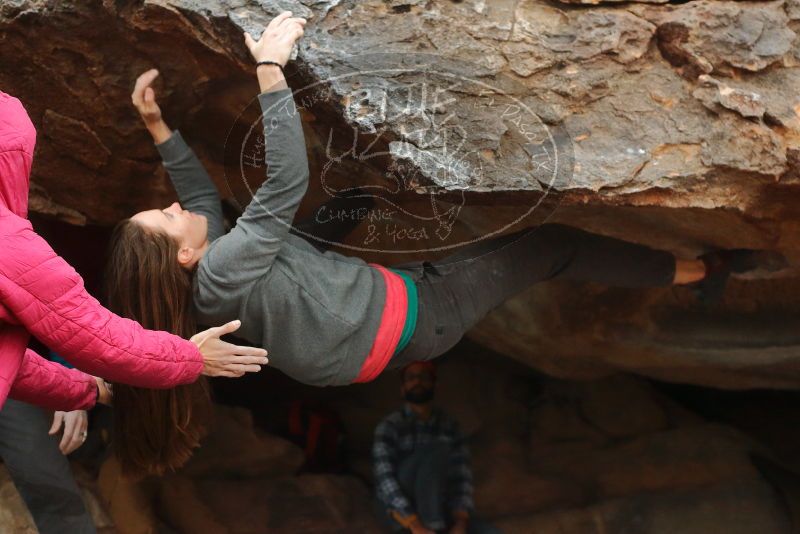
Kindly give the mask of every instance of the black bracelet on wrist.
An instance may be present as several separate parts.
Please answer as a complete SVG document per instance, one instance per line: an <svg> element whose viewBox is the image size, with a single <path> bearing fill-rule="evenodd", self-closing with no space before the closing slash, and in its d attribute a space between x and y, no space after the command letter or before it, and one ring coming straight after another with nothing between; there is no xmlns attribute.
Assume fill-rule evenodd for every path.
<svg viewBox="0 0 800 534"><path fill-rule="evenodd" d="M256 66L267 65L273 65L278 66L285 78L285 74L283 66L277 62L265 60L266 61L261 61L257 62Z"/></svg>

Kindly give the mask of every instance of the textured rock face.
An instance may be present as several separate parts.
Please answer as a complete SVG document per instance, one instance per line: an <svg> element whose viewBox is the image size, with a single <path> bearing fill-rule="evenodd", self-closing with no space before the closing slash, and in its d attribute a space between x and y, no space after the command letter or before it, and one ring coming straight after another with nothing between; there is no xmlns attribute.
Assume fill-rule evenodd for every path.
<svg viewBox="0 0 800 534"><path fill-rule="evenodd" d="M351 476L319 475L295 475L303 460L303 452L291 443L254 428L252 418L248 410L218 407L212 432L188 464L177 473L136 482L123 478L113 456L105 462L100 472L99 485L102 496L119 534L133 534L168 531L192 533L285 533L304 532L333 533L347 531L374 533L381 532L371 509L370 494L362 482Z"/></svg>
<svg viewBox="0 0 800 534"><path fill-rule="evenodd" d="M670 534L674 532L792 532L778 494L783 489L769 485L750 457L762 453L782 463L793 462L795 440L780 430L777 442L788 442L784 450L760 439L769 433L761 430L745 434L728 426L707 421L657 391L643 380L621 376L585 383L538 378L467 343L458 346L439 368L436 402L459 421L469 441L474 473L476 506L479 514L511 534L535 532L578 534L589 532ZM318 390L318 396L339 412L346 426L353 468L368 479L371 475L369 456L374 426L399 404L397 376L385 375L373 383L340 391Z"/></svg>
<svg viewBox="0 0 800 534"><path fill-rule="evenodd" d="M111 224L135 211L165 204L173 198L150 142L128 101L134 78L154 65L162 72L157 91L169 124L182 130L208 166L223 193L241 207L264 175L247 129L258 119L251 100L257 89L241 35L243 29L255 31L283 8L310 19L290 75L307 127L313 182L301 216L316 216L318 230L338 217L321 217L317 205L357 185L367 190L357 198L350 216L369 219L346 241L344 251L388 263L452 252L460 244L551 219L694 256L709 246L773 248L786 253L793 266L778 279L737 282L719 306L702 309L685 290L622 292L575 285L543 286L501 309L473 332L477 340L527 363L562 376L600 376L620 367L664 379L730 387L797 386L797 271L800 255L800 210L796 209L800 154L800 4L795 0L748 2L701 0L677 4L586 1L549 3L527 0L428 2L419 0L227 1L64 2L16 0L0 6L0 88L22 97L40 131L34 174L33 209L75 223Z"/></svg>

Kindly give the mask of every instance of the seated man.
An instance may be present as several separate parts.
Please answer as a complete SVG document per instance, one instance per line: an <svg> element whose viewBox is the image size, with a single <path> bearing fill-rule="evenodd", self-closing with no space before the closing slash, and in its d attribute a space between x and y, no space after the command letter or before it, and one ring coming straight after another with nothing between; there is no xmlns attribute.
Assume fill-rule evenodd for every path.
<svg viewBox="0 0 800 534"><path fill-rule="evenodd" d="M472 476L469 464L469 454L456 422L439 409L433 406L436 372L434 364L429 362L412 362L401 370L401 390L407 405L385 418L376 428L373 449L373 466L377 497L395 531L409 530L414 534L429 534L443 530L452 534L497 532L496 530L473 519Z"/></svg>

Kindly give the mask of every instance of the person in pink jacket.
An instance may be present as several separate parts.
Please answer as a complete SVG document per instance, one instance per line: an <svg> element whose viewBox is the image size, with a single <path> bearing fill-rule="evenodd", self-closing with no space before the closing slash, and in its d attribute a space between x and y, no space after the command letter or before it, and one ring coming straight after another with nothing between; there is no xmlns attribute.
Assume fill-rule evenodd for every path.
<svg viewBox="0 0 800 534"><path fill-rule="evenodd" d="M188 341L169 333L146 330L136 322L114 315L87 293L81 278L33 229L27 218L29 182L37 131L19 100L0 91L0 409L8 397L56 410L68 411L91 408L95 403L110 400L110 395L102 379L145 388L161 389L194 382L200 375L233 377L256 371L267 362L266 350L229 344L218 338L239 328L240 322L236 321L197 334ZM26 347L32 334L79 369L70 369L45 359Z"/></svg>

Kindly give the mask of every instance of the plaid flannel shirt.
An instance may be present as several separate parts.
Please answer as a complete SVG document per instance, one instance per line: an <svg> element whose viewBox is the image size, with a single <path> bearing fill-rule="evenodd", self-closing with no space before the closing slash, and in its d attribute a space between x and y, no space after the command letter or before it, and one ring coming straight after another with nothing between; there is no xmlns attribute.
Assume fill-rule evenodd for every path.
<svg viewBox="0 0 800 534"><path fill-rule="evenodd" d="M471 513L474 507L473 498L472 474L469 464L469 453L456 421L452 419L438 409L434 409L431 417L426 421L418 419L413 411L406 405L388 416L376 427L373 448L373 469L378 499L389 509L395 511L402 517L408 517L415 513L410 500L403 493L397 480L396 471L402 461L413 454L417 447L433 442L442 441L449 443L452 448L448 469L448 503L450 511L463 510Z"/></svg>

